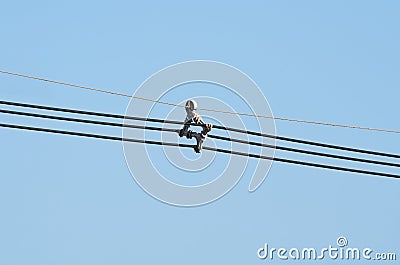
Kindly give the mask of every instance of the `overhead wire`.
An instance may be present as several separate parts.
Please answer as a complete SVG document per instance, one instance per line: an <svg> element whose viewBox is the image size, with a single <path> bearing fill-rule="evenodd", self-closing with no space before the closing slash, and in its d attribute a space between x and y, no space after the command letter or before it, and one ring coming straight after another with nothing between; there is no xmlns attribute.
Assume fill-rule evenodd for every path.
<svg viewBox="0 0 400 265"><path fill-rule="evenodd" d="M113 136L106 135L102 135L87 133L78 132L61 130L45 128L27 126L11 124L0 123L0 127L19 129L24 130L44 132L58 134L78 136L85 137L102 139L120 141L125 141L130 142L147 144L156 145L161 145L179 147L193 148L195 145L176 143L162 142L150 140L138 139L125 138Z"/></svg>
<svg viewBox="0 0 400 265"><path fill-rule="evenodd" d="M396 158L400 158L400 155L396 154L389 153L356 148L343 146L324 143L313 141L299 139L281 136L274 135L252 131L229 127L218 125L213 125L213 129L218 129L235 132L251 135L264 137L284 141L320 147L352 152L385 157ZM46 106L40 105L23 103L0 100L0 104L12 106L22 107L45 110L69 113L111 118L123 119L140 121L161 123L182 125L186 122L179 121L175 121L169 120L144 117L128 116L106 113L80 110ZM202 125L196 124L189 124L195 126L200 126Z"/></svg>
<svg viewBox="0 0 400 265"><path fill-rule="evenodd" d="M324 157L332 158L365 163L381 165L395 167L400 167L400 163L394 163L382 161L373 160L369 159L364 159L353 157L338 155L324 153L300 149L292 148L287 147L283 146L266 144L252 141L242 140L233 138L210 134L208 134L208 137L219 140L241 143L256 146L264 147L269 148L292 152L305 154ZM89 124L109 126L118 127L124 127L129 128L149 130L158 131L164 131L168 132L179 133L178 129L165 128L143 125L126 124L120 123L101 121L57 116L42 114L10 110L0 109L0 113L7 114L39 118L72 122L84 123Z"/></svg>
<svg viewBox="0 0 400 265"><path fill-rule="evenodd" d="M228 141L236 142L250 145L255 146L270 148L274 148L278 150L286 151L304 154L323 157L338 159L350 161L366 163L380 165L395 167L400 167L400 163L393 163L389 162L358 158L354 157L339 155L325 153L313 151L287 147L278 145L272 145L251 141L236 139L228 137L213 135L208 135L208 137L221 140Z"/></svg>
<svg viewBox="0 0 400 265"><path fill-rule="evenodd" d="M290 118L276 117L264 115L260 115L252 113L243 113L239 112L227 111L205 108L199 108L199 110L229 114L236 115L270 119L293 122L299 123L303 123L317 125L354 129L391 133L400 133L400 130L394 130L377 128L369 127L358 126L324 122L296 119ZM43 78L31 75L27 75L9 71L1 70L0 68L0 73L30 79L62 85L72 87L110 94L129 98L133 98L145 101L161 104L178 107L184 107L184 105L176 104L164 101L136 96L108 90L92 87L80 85Z"/></svg>
<svg viewBox="0 0 400 265"><path fill-rule="evenodd" d="M204 146L203 149L206 150L223 153L255 158L262 159L271 160L284 163L295 164L305 166L327 169L356 173L393 178L400 178L400 175L388 173L365 170L344 167L334 166L323 164L300 161L288 159L267 156L255 154L250 154L236 151ZM161 145L177 147L191 148L195 147L193 145L174 143L156 141L126 138L111 136L87 133L78 132L52 129L35 127L10 124L0 123L0 127L42 132L76 136L93 138L110 140L119 141L125 141L129 142L146 144L155 145Z"/></svg>

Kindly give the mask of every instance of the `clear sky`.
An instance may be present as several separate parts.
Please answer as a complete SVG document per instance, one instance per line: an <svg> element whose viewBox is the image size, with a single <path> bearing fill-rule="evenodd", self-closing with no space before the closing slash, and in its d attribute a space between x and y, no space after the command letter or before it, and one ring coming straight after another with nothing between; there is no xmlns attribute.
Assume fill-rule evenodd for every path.
<svg viewBox="0 0 400 265"><path fill-rule="evenodd" d="M0 11L0 69L29 74L132 94L143 81L158 70L179 62L197 59L220 61L231 65L245 72L259 85L269 102L275 116L394 129L400 129L398 121L400 88L400 3L396 1L235 1L141 1L39 1L2 1ZM0 128L1 141L0 206L0 264L259 264L268 263L257 258L257 249L267 243L273 247L310 247L321 248L335 244L338 236L346 236L351 247L368 247L381 252L396 252L400 260L400 231L399 180L274 163L266 180L256 192L248 193L249 176L244 176L236 187L220 200L205 206L190 208L174 207L157 201L142 190L131 177L125 162L121 143ZM125 98L0 75L0 99L123 114L129 101ZM280 135L395 153L400 153L399 135L393 134L296 124L276 121L276 130ZM18 118L0 115L1 122L16 123L121 135L120 129L98 129L93 127ZM382 167L336 162L337 165L391 172L397 171ZM332 161L278 152L276 156L321 162ZM324 260L315 263L333 264L340 261ZM274 264L292 262L275 260Z"/></svg>

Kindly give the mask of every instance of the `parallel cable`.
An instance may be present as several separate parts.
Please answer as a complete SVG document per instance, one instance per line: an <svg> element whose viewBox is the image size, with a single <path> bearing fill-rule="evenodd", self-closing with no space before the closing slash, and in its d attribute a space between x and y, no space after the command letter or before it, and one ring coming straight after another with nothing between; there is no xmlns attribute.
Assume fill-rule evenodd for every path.
<svg viewBox="0 0 400 265"><path fill-rule="evenodd" d="M214 128L241 133L269 138L278 140L291 142L315 146L340 150L366 154L380 156L395 158L400 158L400 155L375 151L368 150L356 148L342 146L311 141L281 136L279 136L252 131L222 126L216 125L212 127Z"/></svg>
<svg viewBox="0 0 400 265"><path fill-rule="evenodd" d="M315 146L353 152L386 157L395 158L400 158L400 155L356 148L342 146L330 144L287 137L279 136L246 130L217 125L213 125L213 128L241 133L284 141ZM133 120L149 122L163 123L180 125L185 124L185 122L179 121L175 121L151 118L147 118L131 116L125 116L116 114L104 113L90 111L86 111L73 109L69 109L56 107L50 107L41 105L37 105L24 103L20 103L0 100L0 104L12 106L22 107L53 111L69 113L103 117L112 118ZM196 124L189 124L195 126L200 126L202 125Z"/></svg>
<svg viewBox="0 0 400 265"><path fill-rule="evenodd" d="M47 119L64 121L82 123L98 125L110 126L115 127L123 127L139 129L159 131L164 131L178 133L179 130L176 129L162 128L150 126L127 124L118 123L102 121L83 119L77 118L63 117L43 114L23 112L17 111L0 109L0 113L15 115L24 116Z"/></svg>
<svg viewBox="0 0 400 265"><path fill-rule="evenodd" d="M372 175L389 177L396 178L400 178L400 175L378 172L348 168L323 164L307 162L287 159L275 157L274 158L266 156L255 154L251 154L235 151L203 146L203 149L213 151L243 156L246 156L254 158L271 160L279 162L294 164L305 166L320 168L350 172L364 174Z"/></svg>
<svg viewBox="0 0 400 265"><path fill-rule="evenodd" d="M389 166L394 167L400 167L400 164L374 160L351 157L317 152L293 148L286 147L277 145L277 146L255 142L237 139L221 136L210 134L209 133L207 137L219 140L228 141L269 148L275 148L280 150L299 153L331 158L339 159L358 162L381 165ZM149 130L158 131L163 131L177 133L180 131L176 129L164 128L149 126L126 124L93 120L64 117L49 115L8 110L0 109L0 113L24 116L47 119L82 123L100 125L110 126L115 127L125 127L129 128Z"/></svg>
<svg viewBox="0 0 400 265"><path fill-rule="evenodd" d="M198 108L199 110L236 115L271 119L300 123L304 123L308 124L329 126L334 127L338 127L352 129L358 129L363 130L383 132L392 133L400 133L400 130L393 130L368 127L357 126L323 122L297 119L278 117L248 113L235 112L219 110L204 108ZM184 107L184 105L176 104L159 100L156 100L122 93L103 89L69 83L28 75L2 70L0 68L0 73L41 81L46 82L83 89L115 95L131 98L133 98L145 101L161 104L178 107Z"/></svg>
<svg viewBox="0 0 400 265"><path fill-rule="evenodd" d="M179 147L190 148L194 148L194 145L186 144L175 143L163 142L148 140L135 139L118 137L114 136L102 135L87 133L78 132L61 130L52 129L35 127L19 125L12 124L8 124L0 123L0 127L19 129L24 130L44 132L58 134L78 136L85 137L102 139L118 141L125 141L130 142L147 144L156 145L161 145Z"/></svg>
<svg viewBox="0 0 400 265"><path fill-rule="evenodd" d="M278 150L286 151L305 154L323 157L338 159L365 163L381 165L395 167L400 167L400 164L382 161L372 160L368 159L364 159L353 157L338 155L319 152L300 149L276 145L272 145L250 141L236 139L228 137L212 135L208 135L208 137L220 140L236 142L256 146L271 148L275 148Z"/></svg>
<svg viewBox="0 0 400 265"><path fill-rule="evenodd" d="M242 156L276 161L279 162L299 165L312 167L328 169L355 173L385 177L396 178L400 178L400 175L393 174L380 172L363 170L357 169L334 166L323 164L300 161L266 156L262 155L252 154L229 150L205 146L204 145L202 149L217 152L224 153ZM161 145L178 147L193 148L193 145L173 143L145 140L119 137L86 133L42 128L18 125L12 124L8 124L0 123L0 127L10 128L24 130L35 131L59 134L93 138L110 140L119 141L123 141L155 145Z"/></svg>

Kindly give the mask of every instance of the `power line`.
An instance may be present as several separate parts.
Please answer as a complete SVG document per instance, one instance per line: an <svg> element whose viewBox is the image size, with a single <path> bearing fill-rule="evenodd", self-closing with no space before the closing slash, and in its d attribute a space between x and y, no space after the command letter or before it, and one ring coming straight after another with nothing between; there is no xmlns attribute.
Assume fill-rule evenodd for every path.
<svg viewBox="0 0 400 265"><path fill-rule="evenodd" d="M204 146L203 145L203 149L206 150L230 154L261 159L271 160L279 162L299 165L333 170L349 172L362 174L371 175L394 178L400 178L400 175L393 174L380 172L363 170L343 167L334 166L323 164L300 161L266 156L246 153L223 149ZM10 128L24 130L35 131L59 134L93 138L110 140L119 141L123 141L155 145L161 145L177 147L191 148L195 147L193 145L173 143L155 141L126 138L103 135L69 131L51 129L26 126L12 124L8 124L0 123L0 127Z"/></svg>
<svg viewBox="0 0 400 265"><path fill-rule="evenodd" d="M235 142L257 146L271 148L275 148L278 150L286 151L305 154L324 157L338 159L351 161L358 162L373 164L389 166L394 167L400 167L400 164L381 161L366 159L357 158L353 157L338 155L319 152L300 149L276 145L270 145L256 142L237 139L227 137L212 135L208 135L208 137L216 139Z"/></svg>
<svg viewBox="0 0 400 265"><path fill-rule="evenodd" d="M91 87L80 85L64 82L53 80L48 79L34 76L21 74L13 72L3 71L5 70L0 70L0 73L11 75L24 78L32 79L40 81L52 83L60 85L68 86L73 87L99 92L115 95L127 97L131 97L130 95L117 92L110 91Z"/></svg>
<svg viewBox="0 0 400 265"><path fill-rule="evenodd" d="M179 130L166 128L162 128L150 126L135 125L131 124L126 124L110 122L93 120L74 118L49 115L34 113L23 112L17 111L0 109L0 113L9 114L13 115L26 116L40 118L56 120L73 122L91 124L108 126L117 127L124 127L131 128L148 130L163 131L178 133Z"/></svg>
<svg viewBox="0 0 400 265"><path fill-rule="evenodd" d="M394 158L400 158L400 155L375 151L356 148L342 146L311 141L287 137L279 136L257 132L253 131L245 130L229 127L217 125L213 125L213 129L218 129L246 134L251 135L275 139L278 140L296 143L309 145L339 150L343 151L347 151L372 155ZM162 123L181 125L185 123L181 121L175 121L151 118L147 118L131 116L125 116L116 114L104 113L90 111L86 111L73 109L69 109L56 107L51 107L40 105L31 104L5 101L0 100L0 104L12 106L22 107L53 111L94 116L122 119L135 120L140 121ZM189 124L195 126L202 126L197 124Z"/></svg>
<svg viewBox="0 0 400 265"><path fill-rule="evenodd" d="M0 123L0 127L19 129L23 130L36 131L50 133L68 135L85 137L92 138L111 140L118 141L125 141L130 142L147 144L156 145L161 145L179 147L190 148L194 148L194 145L175 143L163 142L148 140L135 139L118 137L113 136L93 134L87 133L68 131L52 129L35 127L26 126L11 124L6 124Z"/></svg>
<svg viewBox="0 0 400 265"><path fill-rule="evenodd" d="M395 158L400 158L400 155L368 150L362 149L329 144L319 142L304 140L293 138L268 134L240 129L228 127L216 125L212 127L214 128L221 129L231 131L248 134L251 135L264 137L278 140L291 142L315 146L327 148L353 152L379 156Z"/></svg>
<svg viewBox="0 0 400 265"><path fill-rule="evenodd" d="M253 117L262 118L272 119L291 122L302 123L317 125L321 125L335 127L373 131L392 133L400 133L400 130L394 130L366 127L349 125L339 124L324 122L305 120L296 119L270 116L247 113L235 112L219 110L204 108L199 108L199 110L221 113L236 115ZM150 99L137 96L130 95L118 92L102 89L70 83L53 80L39 77L1 70L0 69L0 73L25 78L46 82L83 89L115 95L131 98L134 98L145 101L161 104L178 107L184 107L184 105L176 104L159 100Z"/></svg>
<svg viewBox="0 0 400 265"><path fill-rule="evenodd" d="M257 146L281 150L324 157L339 159L357 162L389 166L394 167L400 167L400 164L374 160L351 157L317 152L293 148L286 147L277 145L278 146L271 145L250 141L248 141L221 136L209 134L208 137L219 140L235 142ZM151 126L147 126L128 124L117 123L75 118L64 117L49 115L16 111L0 109L0 113L15 115L19 115L32 117L64 121L90 124L110 126L117 127L125 127L129 128L149 130L158 131L165 131L169 132L178 133L180 130L175 129L155 127Z"/></svg>
<svg viewBox="0 0 400 265"><path fill-rule="evenodd" d="M294 164L305 166L320 168L335 170L349 172L364 174L372 175L389 177L394 178L400 178L400 175L378 172L362 170L357 169L349 168L334 166L323 164L307 162L287 159L274 157L274 158L266 156L255 154L251 154L240 152L215 148L204 146L203 149L213 151L231 154L243 156L248 156L254 158L264 159L271 160L279 162Z"/></svg>

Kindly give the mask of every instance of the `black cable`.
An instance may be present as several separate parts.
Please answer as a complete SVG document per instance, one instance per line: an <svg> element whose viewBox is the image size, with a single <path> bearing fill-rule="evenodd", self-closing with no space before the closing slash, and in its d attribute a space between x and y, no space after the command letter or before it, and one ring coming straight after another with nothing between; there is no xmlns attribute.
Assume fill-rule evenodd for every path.
<svg viewBox="0 0 400 265"><path fill-rule="evenodd" d="M400 167L400 164L374 160L364 159L352 157L330 154L323 153L299 149L280 146L271 145L255 142L242 140L226 137L209 134L208 137L215 139L235 142L257 146L271 148L275 148L281 150L300 153L324 157L339 159L358 162L396 167ZM83 119L64 117L41 114L16 111L0 109L0 113L33 117L64 121L84 123L90 124L103 125L117 127L124 127L149 130L160 131L165 131L177 133L179 132L179 130L166 128L162 128L149 126L143 126L137 125L116 123Z"/></svg>
<svg viewBox="0 0 400 265"><path fill-rule="evenodd" d="M374 160L351 157L339 155L330 154L318 152L306 150L294 148L292 148L276 145L277 146L266 144L250 141L236 139L227 137L212 135L208 135L208 137L216 139L235 142L247 144L257 146L271 148L277 148L275 149L286 151L306 154L318 156L338 159L358 162L374 164L381 165L396 167L400 167L400 164Z"/></svg>
<svg viewBox="0 0 400 265"><path fill-rule="evenodd" d="M386 153L362 149L341 146L317 142L298 139L280 136L273 135L257 132L222 126L218 125L213 125L213 128L218 129L237 132L251 135L265 137L285 141L316 146L321 147L353 152L361 153L380 156L395 158L400 158L400 155L396 154ZM185 122L159 119L151 118L146 118L131 116L126 116L114 114L86 111L53 107L38 105L5 101L0 101L0 104L22 107L32 108L46 110L64 112L70 113L104 117L123 119L136 120L150 122L164 123L173 124L177 124L181 125ZM196 124L189 124L195 126L200 126L202 125Z"/></svg>
<svg viewBox="0 0 400 265"><path fill-rule="evenodd" d="M317 142L298 139L280 136L273 135L257 132L245 130L234 128L216 125L212 127L214 128L237 132L251 135L264 137L279 140L297 143L310 145L327 148L336 149L338 150L354 152L380 156L395 158L400 158L400 155L375 151L341 146Z"/></svg>
<svg viewBox="0 0 400 265"><path fill-rule="evenodd" d="M59 134L86 137L93 138L110 140L119 141L124 141L147 144L158 145L173 146L178 147L193 148L196 146L194 145L176 143L162 142L149 140L145 140L126 138L111 136L94 134L78 132L60 130L44 128L26 126L10 124L6 124L0 123L0 127L19 129L26 130L43 132Z"/></svg>
<svg viewBox="0 0 400 265"><path fill-rule="evenodd" d="M203 149L213 151L231 154L243 156L248 156L254 158L271 160L279 162L294 164L305 166L335 170L349 172L364 174L380 176L395 178L400 178L400 175L378 172L349 168L334 166L323 164L313 163L301 161L287 159L274 157L274 158L266 156L254 154L251 154L240 152L228 150L216 148L211 147L203 146Z"/></svg>
<svg viewBox="0 0 400 265"><path fill-rule="evenodd" d="M0 113L10 114L15 115L25 116L48 119L65 121L83 123L99 125L111 126L116 127L126 127L130 128L160 131L165 131L178 133L179 130L166 128L162 128L150 126L145 126L129 124L125 124L110 122L99 121L93 120L83 119L64 117L49 115L33 113L24 112L8 110L0 109Z"/></svg>
<svg viewBox="0 0 400 265"><path fill-rule="evenodd" d="M348 168L327 165L286 159L246 153L211 147L203 146L203 149L206 150L230 154L249 157L261 159L272 160L279 162L294 164L313 167L335 170L349 172L371 175L394 178L400 178L400 175L398 175L387 173L371 171ZM0 123L0 127L19 129L25 130L36 131L59 134L93 138L110 140L119 141L124 141L156 145L162 145L180 147L190 148L194 148L193 145L173 143L155 141L135 139L93 134L59 130L44 128L33 127L18 125L10 124L6 124Z"/></svg>

